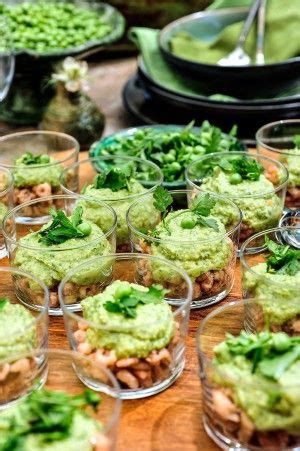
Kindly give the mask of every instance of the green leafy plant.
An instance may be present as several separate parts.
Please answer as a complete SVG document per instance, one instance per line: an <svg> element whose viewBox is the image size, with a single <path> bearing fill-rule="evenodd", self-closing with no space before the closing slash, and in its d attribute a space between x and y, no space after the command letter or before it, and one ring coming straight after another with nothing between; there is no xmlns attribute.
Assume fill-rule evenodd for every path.
<svg viewBox="0 0 300 451"><path fill-rule="evenodd" d="M30 152L25 152L20 158L16 160L17 162L23 164L27 166L34 165L39 165L48 164L50 161L50 157L46 154L34 155Z"/></svg>
<svg viewBox="0 0 300 451"><path fill-rule="evenodd" d="M299 270L300 272L300 250L296 250L292 249L289 245L280 245L266 237L265 244L270 253L266 260L267 266L267 272L272 273L289 275L292 276L296 275Z"/></svg>
<svg viewBox="0 0 300 451"><path fill-rule="evenodd" d="M59 244L63 243L68 240L74 238L82 238L89 235L91 232L91 227L89 223L83 222L82 218L83 210L82 206L77 206L74 210L70 218L67 217L65 213L61 210L56 211L55 209L51 209L50 212L53 218L51 224L46 228L39 231L38 233L40 237L40 242L48 246L55 244Z"/></svg>
<svg viewBox="0 0 300 451"><path fill-rule="evenodd" d="M109 189L114 192L118 191L122 189L128 189L130 180L134 175L134 169L133 165L128 164L128 165L121 168L116 167L114 168L107 169L100 173L95 176L93 183L93 187L96 189L110 188Z"/></svg>
<svg viewBox="0 0 300 451"><path fill-rule="evenodd" d="M0 310L2 310L7 304L8 302L9 304L9 298L5 297L1 297L3 298L0 298Z"/></svg>

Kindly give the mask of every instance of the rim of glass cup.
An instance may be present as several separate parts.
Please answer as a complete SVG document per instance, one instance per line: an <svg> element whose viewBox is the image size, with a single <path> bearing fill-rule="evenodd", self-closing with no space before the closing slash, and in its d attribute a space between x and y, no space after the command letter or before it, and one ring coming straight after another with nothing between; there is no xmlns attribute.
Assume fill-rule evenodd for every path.
<svg viewBox="0 0 300 451"><path fill-rule="evenodd" d="M212 368L226 379L236 383L238 381L228 376L214 365L211 358L207 358L206 354L202 351L201 346L201 340L202 332L207 328L207 324L211 319L220 315L223 311L227 311L234 310L239 307L245 307L250 304L255 305L255 304L260 305L267 299L265 298L249 298L251 299L238 300L234 300L227 303L214 309L209 314L204 317L197 329L196 334L196 345L197 353L201 361L202 369L199 369L203 376L203 368ZM300 383L295 383L297 384L286 385L287 388L298 387ZM251 386L256 386L257 382L252 384L246 383ZM220 340L216 345L222 342ZM233 314L232 316L237 316ZM241 331L246 329L241 329Z"/></svg>
<svg viewBox="0 0 300 451"><path fill-rule="evenodd" d="M40 349L32 351L15 354L10 356L9 359L2 360L3 363L8 362L12 360L17 360L22 358L38 356L42 354L47 354L47 362L48 360L48 356L55 355L67 356L68 358L72 358L77 359L81 361L83 360L91 362L99 368L108 376L110 381L113 383L113 387L108 386L104 383L99 382L98 387L102 385L104 389L103 388L103 393L108 394L115 399L115 403L114 412L112 416L103 430L104 432L108 432L115 424L118 420L120 414L122 401L119 395L120 390L120 386L115 376L110 370L89 357L88 356L73 350L60 349L46 348L40 348ZM82 383L82 384L86 386L77 375L75 369L73 368L74 373ZM101 393L101 389L96 391ZM61 390L64 391L63 386L62 386ZM109 387L110 389L105 389L105 387Z"/></svg>
<svg viewBox="0 0 300 451"><path fill-rule="evenodd" d="M131 224L129 216L132 209L137 205L143 201L143 198L133 203L128 209L126 215L126 219L128 227L130 231L144 239L150 241L160 243L177 243L179 242L185 245L190 245L194 243L204 242L208 243L218 241L224 237L232 235L239 228L242 221L242 213L240 209L232 200L220 195L210 192L212 196L217 198L230 204L235 208L238 214L239 219L237 224L231 229L225 233L221 233L219 237L203 240L185 240L179 239L158 238L152 237L143 233L138 230ZM194 194L194 190L172 190L168 191L171 196L173 195L187 193ZM198 195L206 193L203 191L198 191Z"/></svg>
<svg viewBox="0 0 300 451"><path fill-rule="evenodd" d="M44 164L38 164L31 166L26 166L26 169L33 169L45 167L49 167L56 166L60 164L64 163L78 155L80 148L78 141L70 135L64 133L51 131L23 131L25 132L20 132L8 134L0 137L0 150L1 148L1 144L6 141L19 137L33 135L42 135L55 136L62 137L71 141L74 147L71 154L66 157L62 159L57 158L55 162ZM20 169L20 166L13 164L8 164L4 162L3 163L0 158L0 164L4 167L10 169Z"/></svg>
<svg viewBox="0 0 300 451"><path fill-rule="evenodd" d="M32 323L26 325L26 331L32 326L41 320L44 316L48 316L48 312L50 299L48 287L46 286L44 282L29 272L13 267L4 267L0 266L0 273L2 272L9 273L26 277L31 279L42 287L44 291L44 295L45 305L39 305L38 309L35 308L34 310L39 312L36 316L32 316ZM6 339L10 335L6 330L4 339ZM22 334L25 332L25 328L24 331L20 329L17 334ZM12 335L17 335L15 331ZM20 299L20 303L23 304L23 303ZM0 332L0 338L1 336L1 330Z"/></svg>
<svg viewBox="0 0 300 451"><path fill-rule="evenodd" d="M156 170L159 176L159 180L158 180L149 188L146 192L142 193L129 195L118 199L114 198L103 198L104 201L117 202L140 197L146 194L150 193L155 190L155 188L163 182L163 174L160 168L154 163L148 160L144 160L139 158L133 157L129 157L121 155L116 155L114 156L108 156L89 158L78 162L70 166L64 170L60 176L60 184L63 190L70 194L74 194L74 192L65 187L63 181L65 175L71 170L76 168L80 168L80 166L89 163L93 166L93 162L108 160L113 160L117 158L128 162L133 161L145 164L151 167ZM150 181L145 181L143 182L153 183ZM96 172L96 168L94 167L94 168Z"/></svg>
<svg viewBox="0 0 300 451"><path fill-rule="evenodd" d="M103 256L95 257L86 261L75 267L70 270L60 283L58 289L58 294L60 305L64 314L69 316L73 319L77 321L85 324L92 328L106 330L110 330L110 327L103 326L89 321L78 315L68 308L67 304L64 303L64 299L63 290L65 285L72 276L79 270L98 261L113 260L111 259L119 260L138 259L140 260L145 259L159 261L177 271L185 281L187 285L187 293L185 297L185 301L175 306L176 310L171 314L176 318L187 306L189 309L192 301L193 287L191 280L185 270L169 261L163 258L147 254L137 253L116 253ZM147 324L153 324L153 322L147 322Z"/></svg>
<svg viewBox="0 0 300 451"><path fill-rule="evenodd" d="M246 156L257 160L259 159L267 161L270 163L275 164L275 166L279 167L284 175L284 181L282 182L276 187L273 190L261 192L258 194L243 195L233 196L226 194L222 194L227 198L233 199L246 198L260 198L267 195L273 194L287 186L289 176L287 168L280 162L266 156L251 154L247 152L235 151L231 151L229 152L216 152L204 155L187 166L185 173L186 181L194 188L201 190L201 185L198 185L190 179L189 172L191 167L196 164L207 159L211 159L215 157L221 157L219 158L234 156ZM202 192L212 192L207 190Z"/></svg>
<svg viewBox="0 0 300 451"><path fill-rule="evenodd" d="M2 190L0 188L0 197L4 197L13 187L14 183L14 179L13 175L9 169L1 165L0 166L0 173L3 172L8 176L8 185L4 188L6 189Z"/></svg>
<svg viewBox="0 0 300 451"><path fill-rule="evenodd" d="M264 125L258 129L255 136L257 144L257 147L261 146L265 148L266 149L279 154L290 155L291 155L289 151L293 149L286 149L286 150L275 148L271 146L270 146L264 142L264 137L260 136L264 131L268 129L272 129L274 127L279 125L292 124L298 124L300 129L300 119L290 119L288 120L281 120L272 122ZM296 156L298 155L294 155L292 156Z"/></svg>
<svg viewBox="0 0 300 451"><path fill-rule="evenodd" d="M240 261L244 269L261 278L265 278L265 274L258 273L254 271L252 266L249 265L246 256L257 255L263 251L267 250L265 246L261 247L261 251L259 252L256 251L255 254L247 253L247 246L253 241L260 237L268 235L271 233L294 231L297 230L292 226L286 226L282 227L278 227L270 229L265 230L257 233L249 237L242 245L239 252L240 257ZM279 286L283 284L272 280L272 284ZM297 290L297 287L294 288ZM257 245L256 248L257 250Z"/></svg>
<svg viewBox="0 0 300 451"><path fill-rule="evenodd" d="M115 231L117 224L117 217L115 212L111 206L100 200L96 200L89 197L78 195L55 195L36 199L19 205L20 206L15 207L5 214L3 218L2 227L2 232L4 237L6 241L17 246L28 249L46 252L49 251L63 252L69 250L78 249L90 246L96 243L100 240L109 236ZM101 206L107 208L112 214L113 219L113 223L109 230L100 237L90 242L82 244L78 246L72 246L62 249L55 246L48 247L38 248L35 246L20 244L20 240L12 238L8 235L5 228L6 224L9 219L14 217L15 213L24 208L40 202L44 202L50 200L67 199L71 200L72 199L78 200L79 198L82 199L95 202ZM43 215L46 216L51 216L49 215Z"/></svg>

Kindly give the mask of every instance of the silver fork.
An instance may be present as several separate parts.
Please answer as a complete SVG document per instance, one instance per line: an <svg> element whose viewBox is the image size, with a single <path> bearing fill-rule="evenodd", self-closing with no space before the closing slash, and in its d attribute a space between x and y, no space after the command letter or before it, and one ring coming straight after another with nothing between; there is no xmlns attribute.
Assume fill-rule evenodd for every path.
<svg viewBox="0 0 300 451"><path fill-rule="evenodd" d="M247 17L245 21L235 49L226 56L220 59L217 64L223 66L246 66L251 64L251 59L244 49L245 42L260 5L261 0L254 0L251 6Z"/></svg>

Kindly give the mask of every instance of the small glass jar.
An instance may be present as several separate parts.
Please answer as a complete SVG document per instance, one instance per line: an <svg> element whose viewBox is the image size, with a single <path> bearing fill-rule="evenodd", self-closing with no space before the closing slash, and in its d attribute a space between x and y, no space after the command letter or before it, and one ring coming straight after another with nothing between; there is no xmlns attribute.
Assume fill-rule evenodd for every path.
<svg viewBox="0 0 300 451"><path fill-rule="evenodd" d="M264 314L263 300L251 299L249 300L231 302L216 309L204 318L197 332L197 344L202 390L204 428L209 437L221 448L225 450L265 451L269 450L297 451L300 445L299 426L299 419L297 420L299 384L299 376L296 372L287 374L287 379L282 383L272 379L274 374L271 367L268 378L260 378L257 372L257 366L260 359L258 350L256 364L254 359L255 349L254 344L250 374L247 370L248 366L240 349L246 349L237 344L235 356L230 355L225 356L226 349L224 341L228 339L232 341L242 333L241 340L245 344L247 334L256 334L262 333L266 337L273 325L272 321L269 316ZM283 340L283 335L281 331L277 338ZM293 410L295 415L293 423L292 414ZM255 343L256 335L252 341Z"/></svg>
<svg viewBox="0 0 300 451"><path fill-rule="evenodd" d="M59 291L59 297L64 316L70 347L87 355L106 366L113 372L121 384L120 396L124 399L133 399L146 397L159 393L171 385L181 375L185 361L185 340L187 332L192 288L190 279L182 269L161 258L140 254L120 254L111 255L95 258L80 265L71 270L60 284ZM166 290L163 301L157 306L148 304L133 317L128 317L121 313L108 312L105 308L101 296L107 296L107 290L113 289L112 284L123 281L146 287L156 286L153 277L157 265L162 265L177 277L177 285L172 285L163 282L159 285ZM77 307L70 308L68 301L68 288L70 280L78 273L87 271L91 265L98 267L98 273L102 275L102 285L92 294L96 295L94 305L90 296L82 303L74 293L73 303L77 302Z"/></svg>
<svg viewBox="0 0 300 451"><path fill-rule="evenodd" d="M12 355L4 362L0 362L2 369L6 366L11 368L10 376L0 381L2 402L0 413L1 429L1 444L5 438L5 433L9 431L9 423L2 421L2 417L18 424L21 415L23 428L28 423L29 432L23 429L22 440L27 449L31 448L30 444L41 444L44 432L46 440L52 431L51 445L64 449L80 449L88 451L113 451L115 447L121 402L118 396L119 384L111 372L88 357L73 351L42 349L34 352L23 353L20 360L16 362L16 356ZM30 414L33 407L36 421L39 425L45 421L42 414L49 415L49 423L45 425L45 429L37 430L30 426ZM12 370L17 363L22 370L22 378L17 372ZM73 396L77 396L75 410L70 409ZM65 416L61 408L64 403ZM51 430L52 422L55 433ZM67 424L71 418L71 425ZM18 430L14 427L16 435Z"/></svg>
<svg viewBox="0 0 300 451"><path fill-rule="evenodd" d="M11 265L24 269L29 268L31 273L41 278L50 290L50 305L49 314L54 315L62 315L58 299L57 289L60 282L74 265L97 255L109 254L115 251L116 214L112 208L103 202L86 198L95 208L101 208L103 216L102 229L91 223L91 233L81 240L70 239L61 244L48 245L40 241L38 234L42 226L47 224L52 220L49 209L54 205L59 205L61 210L69 217L81 201L86 199L82 196L57 195L42 199L37 199L14 208L6 214L3 220L3 233ZM73 280L71 292L78 292L85 296L86 290L97 289L98 277L93 267L88 272ZM39 218L38 224L33 225L29 216L29 225L24 224L17 219L27 216L33 211L33 216L35 209L44 209L44 216ZM39 288L32 283L27 290L30 295L35 296L36 304L39 305Z"/></svg>
<svg viewBox="0 0 300 451"><path fill-rule="evenodd" d="M13 177L10 171L3 167L0 167L0 259L6 257L7 253L5 246L4 239L1 232L1 224L4 217L7 211L11 209L13 205Z"/></svg>
<svg viewBox="0 0 300 451"><path fill-rule="evenodd" d="M291 249L299 253L300 245L300 218L294 218L294 223L285 227L280 227L268 230L254 235L243 243L240 256L243 273L242 277L243 297L248 298L255 297L259 299L265 299L264 306L264 312L270 316L274 330L281 330L290 332L294 330L300 332L300 270L294 274L282 274L272 270L268 272L267 259L272 255L267 245L268 240L274 241L275 245L290 246Z"/></svg>
<svg viewBox="0 0 300 451"><path fill-rule="evenodd" d="M264 125L264 126L259 129L256 134L257 152L260 154L282 162L287 168L289 172L289 177L285 201L285 205L290 208L300 208L300 119L295 119L293 120L282 120Z"/></svg>
<svg viewBox="0 0 300 451"><path fill-rule="evenodd" d="M158 225L163 223L160 212L156 211L154 216L151 209L151 213L147 215L147 209L144 210L144 221L141 222L138 213L143 206L154 202L152 194L132 204L127 213L127 219L133 251L147 253L165 258L182 267L193 281L193 299L191 308L205 307L211 304L218 302L228 295L233 285L236 259L239 237L239 231L241 220L241 213L239 208L230 200L212 193L211 197L215 200L216 204L211 214L217 216L224 225L224 231L212 237L213 230L191 239L186 238L187 230L181 230L180 235L161 238L154 236L153 232ZM186 209L201 196L201 192L198 196L194 191L182 190L169 191L173 201L167 212L174 212ZM176 280L171 272L166 271L163 266L157 269L155 277L156 283L176 283Z"/></svg>
<svg viewBox="0 0 300 451"><path fill-rule="evenodd" d="M60 176L63 170L78 161L79 145L77 141L71 136L62 133L42 131L28 131L24 132L15 133L0 137L0 165L10 170L14 177L14 205L16 206L37 199L37 200L53 195L61 194L60 180ZM37 223L40 216L43 216L43 211L35 210L18 217L19 222L29 223L29 219ZM26 164L20 159L26 152L35 156L42 155L43 161L37 164L29 157ZM69 172L68 176L74 178L77 174Z"/></svg>
<svg viewBox="0 0 300 451"><path fill-rule="evenodd" d="M48 346L48 319L49 293L47 288L43 282L29 273L15 268L0 267L0 377L0 412L3 405L4 405L19 397L18 390L22 391L26 382L23 378L24 374L24 368L30 370L31 364L31 360L25 360L18 355L34 352ZM39 288L39 306L37 309L35 296L27 291L27 286L33 284ZM12 379L17 382L19 386L12 385ZM13 365L5 364L9 360Z"/></svg>
<svg viewBox="0 0 300 451"><path fill-rule="evenodd" d="M214 192L234 201L242 211L243 217L241 225L240 242L242 242L250 236L257 232L277 226L283 211L286 190L288 179L288 172L283 164L278 161L259 155L255 155L245 152L223 152L210 154L202 157L190 164L186 170L187 188L195 190ZM229 183L225 176L222 178L223 171L219 168L207 176L212 164L218 167L218 163L230 160L237 157L244 157L253 159L263 167L263 174L267 180L263 181L264 185L263 189L260 184L261 180L255 181L244 180L237 183ZM204 185L209 180L209 189Z"/></svg>
<svg viewBox="0 0 300 451"><path fill-rule="evenodd" d="M120 156L116 155L93 158L81 161L72 166L64 171L61 176L61 182L63 191L69 194L73 194L79 192L93 199L105 201L115 210L118 219L116 232L117 240L117 252L126 252L130 251L130 243L126 219L126 213L130 205L135 201L141 198L144 199L144 194L154 191L156 187L162 183L163 175L158 166L149 161L137 158ZM111 168L123 168L131 166L133 173L133 177L136 181L129 188L113 191L107 188L97 189L93 187L93 183L96 176ZM85 210L85 217L95 222L96 224L101 225L102 211L91 208L88 202L83 202L82 204ZM139 213L139 217L143 217L144 208L150 209L144 204ZM76 175L76 177L69 176L70 173ZM128 194L129 189L133 192Z"/></svg>

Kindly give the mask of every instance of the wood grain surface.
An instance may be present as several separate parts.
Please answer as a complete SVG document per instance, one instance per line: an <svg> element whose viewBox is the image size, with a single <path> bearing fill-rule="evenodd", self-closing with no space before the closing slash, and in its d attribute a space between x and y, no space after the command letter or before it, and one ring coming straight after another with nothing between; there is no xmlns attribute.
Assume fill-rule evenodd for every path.
<svg viewBox="0 0 300 451"><path fill-rule="evenodd" d="M122 411L118 436L117 451L215 451L219 449L207 436L202 425L202 414L201 391L198 375L198 367L195 343L195 336L196 330L202 320L212 308L191 311L189 331L186 343L186 365L182 375L173 386L158 395L140 400L130 401L124 401ZM107 118L105 134L108 134L123 127L134 125L122 107L121 94L122 87L126 80L134 71L136 63L132 58L99 63L93 63L91 73L91 95L98 104L102 106ZM62 318L50 317L50 347L65 349L69 348ZM223 303L229 300L241 298L241 290L240 271L237 265L234 285L230 295ZM1 123L0 134L15 130ZM0 261L1 266L8 265L8 259ZM80 158L87 158L86 152L82 152Z"/></svg>

